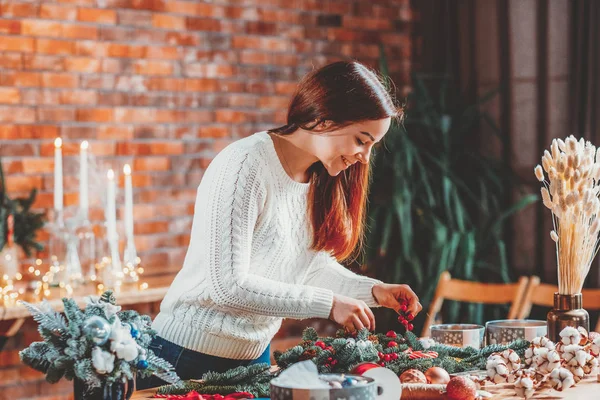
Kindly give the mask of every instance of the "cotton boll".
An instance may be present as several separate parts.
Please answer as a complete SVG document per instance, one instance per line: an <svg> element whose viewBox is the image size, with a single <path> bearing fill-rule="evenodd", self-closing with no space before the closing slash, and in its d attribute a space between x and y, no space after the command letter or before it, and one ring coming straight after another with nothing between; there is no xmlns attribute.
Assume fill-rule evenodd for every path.
<svg viewBox="0 0 600 400"><path fill-rule="evenodd" d="M100 374L107 374L112 372L114 368L114 364L115 356L108 352L104 351L98 347L94 347L92 350L92 364L95 370Z"/></svg>

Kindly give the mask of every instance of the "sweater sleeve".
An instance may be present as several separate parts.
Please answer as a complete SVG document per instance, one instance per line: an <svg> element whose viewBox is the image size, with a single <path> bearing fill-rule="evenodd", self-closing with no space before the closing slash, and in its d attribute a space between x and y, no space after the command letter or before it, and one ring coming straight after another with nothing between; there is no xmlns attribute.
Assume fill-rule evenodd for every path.
<svg viewBox="0 0 600 400"><path fill-rule="evenodd" d="M317 257L304 282L305 284L317 287L325 287L329 288L335 293L350 297L355 299L364 301L369 307L378 307L380 306L372 295L372 290L373 286L383 282L378 280L356 274L338 263L336 259L326 252L322 250Z"/></svg>
<svg viewBox="0 0 600 400"><path fill-rule="evenodd" d="M254 228L266 195L265 178L260 170L265 167L248 153L237 151L223 151L208 168L201 184L206 186L202 191L206 197L203 202L207 209L195 211L204 214L204 235L209 238L200 242L206 247L202 253L208 258L211 296L217 305L238 311L254 313L260 315L300 319L316 317L329 318L333 300L333 292L329 289L286 283L269 279L250 272L251 246Z"/></svg>

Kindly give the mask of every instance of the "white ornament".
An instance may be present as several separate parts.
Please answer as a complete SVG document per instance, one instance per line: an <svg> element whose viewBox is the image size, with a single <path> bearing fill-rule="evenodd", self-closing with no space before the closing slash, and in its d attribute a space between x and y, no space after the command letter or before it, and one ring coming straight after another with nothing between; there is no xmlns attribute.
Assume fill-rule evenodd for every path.
<svg viewBox="0 0 600 400"><path fill-rule="evenodd" d="M104 351L98 347L94 347L92 350L92 364L95 370L100 374L107 374L112 372L114 368L114 364L115 356L108 352Z"/></svg>

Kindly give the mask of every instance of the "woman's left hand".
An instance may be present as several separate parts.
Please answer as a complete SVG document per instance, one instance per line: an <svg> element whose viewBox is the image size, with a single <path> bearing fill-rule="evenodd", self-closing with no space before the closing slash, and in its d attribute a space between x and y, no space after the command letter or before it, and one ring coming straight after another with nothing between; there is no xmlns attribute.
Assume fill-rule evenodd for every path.
<svg viewBox="0 0 600 400"><path fill-rule="evenodd" d="M377 303L384 307L393 309L398 313L403 302L407 305L407 311L415 316L422 310L422 306L419 302L419 298L417 296L409 286L404 284L391 284L381 283L373 286L372 293Z"/></svg>

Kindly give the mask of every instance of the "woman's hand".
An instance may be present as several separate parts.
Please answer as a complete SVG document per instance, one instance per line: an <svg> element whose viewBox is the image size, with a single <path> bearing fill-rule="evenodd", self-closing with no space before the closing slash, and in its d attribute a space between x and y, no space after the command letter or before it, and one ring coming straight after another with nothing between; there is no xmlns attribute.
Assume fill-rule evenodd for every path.
<svg viewBox="0 0 600 400"><path fill-rule="evenodd" d="M331 312L329 318L335 322L343 326L350 331L358 331L364 327L371 331L375 331L375 318L371 310L364 301L358 300L348 297L336 294L334 294Z"/></svg>
<svg viewBox="0 0 600 400"><path fill-rule="evenodd" d="M408 285L400 284L387 284L383 283L374 285L372 291L373 296L379 305L392 309L399 313L402 303L406 303L408 312L415 316L422 310L422 306L419 302L419 298L417 296Z"/></svg>

